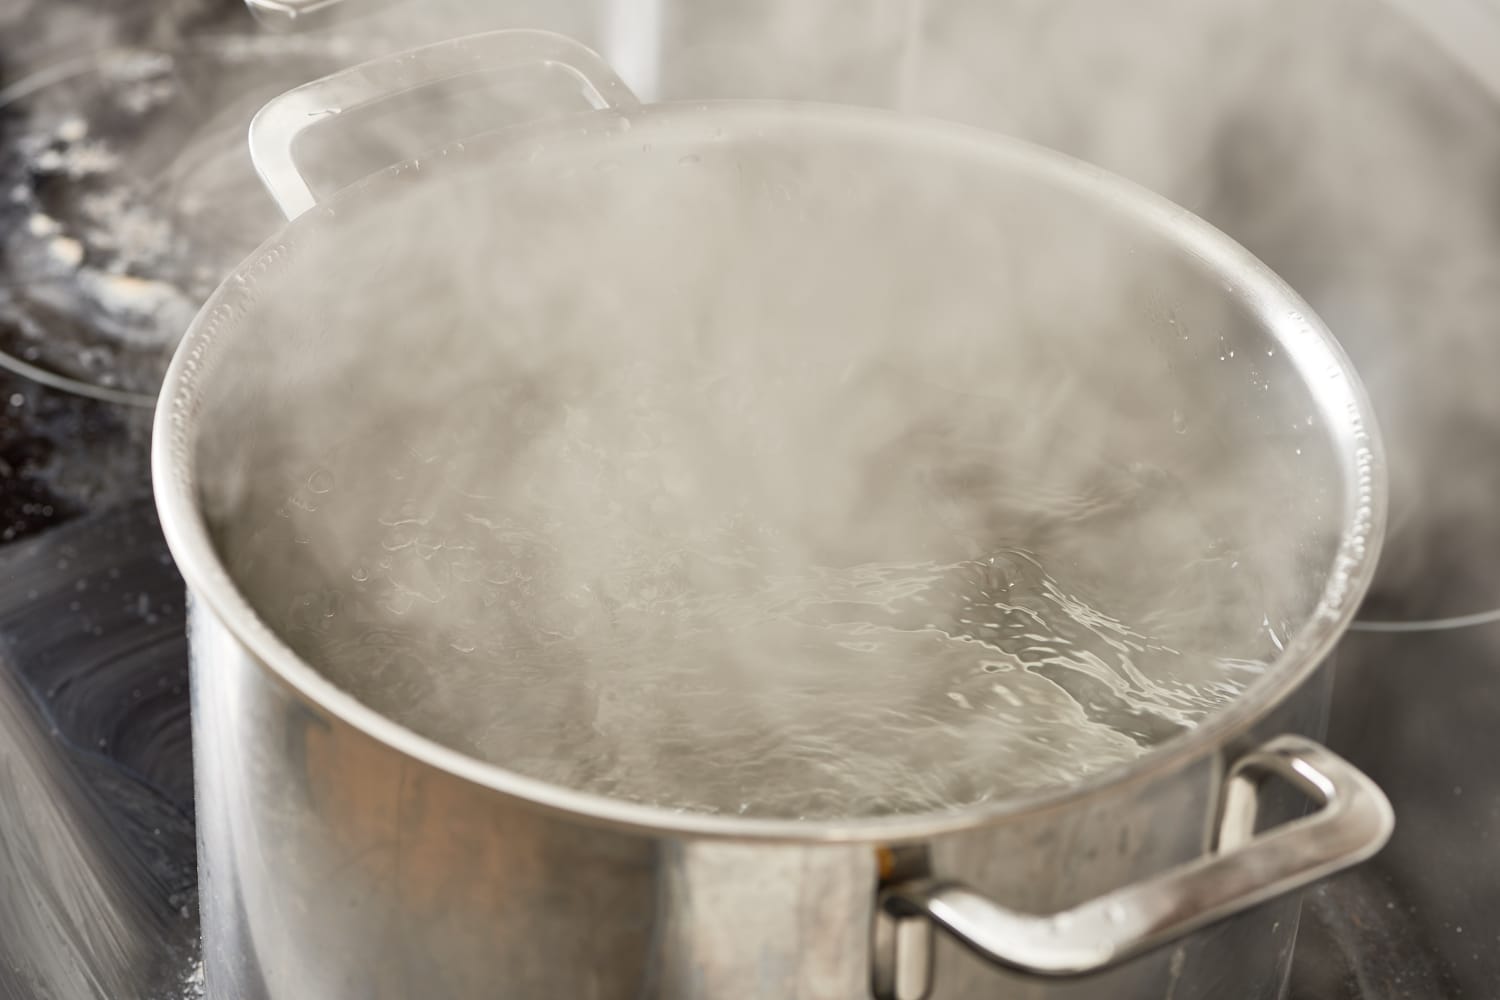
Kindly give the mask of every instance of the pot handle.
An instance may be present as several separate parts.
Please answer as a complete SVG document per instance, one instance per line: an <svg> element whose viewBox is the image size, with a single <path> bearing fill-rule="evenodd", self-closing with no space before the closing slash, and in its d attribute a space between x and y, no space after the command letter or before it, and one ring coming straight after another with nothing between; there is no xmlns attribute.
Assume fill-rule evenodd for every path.
<svg viewBox="0 0 1500 1000"><path fill-rule="evenodd" d="M368 61L295 88L269 101L253 118L249 131L250 156L261 181L288 219L294 218L316 205L317 199L294 161L295 146L300 134L341 114L441 82L474 75L509 71L562 74L578 87L579 109L628 111L639 106L639 101L596 53L580 43L552 32L533 30L503 30L454 39Z"/></svg>
<svg viewBox="0 0 1500 1000"><path fill-rule="evenodd" d="M1321 745L1300 737L1281 735L1239 759L1230 770L1221 806L1215 846L1202 858L1051 915L1036 915L1008 910L960 883L935 879L910 880L886 887L879 896L874 939L872 985L877 1000L922 1000L931 984L932 926L936 925L981 957L1000 966L1040 976L1071 976L1101 971L1208 925L1307 885L1373 856L1389 839L1395 822L1388 799L1368 777ZM1313 813L1257 835L1254 830L1258 788L1268 776L1283 779L1320 807Z"/></svg>

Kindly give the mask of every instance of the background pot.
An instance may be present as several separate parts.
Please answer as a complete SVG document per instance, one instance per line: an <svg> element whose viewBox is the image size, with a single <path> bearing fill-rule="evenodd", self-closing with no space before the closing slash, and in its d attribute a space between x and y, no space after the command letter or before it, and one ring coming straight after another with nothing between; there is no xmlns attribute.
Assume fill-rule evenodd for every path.
<svg viewBox="0 0 1500 1000"><path fill-rule="evenodd" d="M972 132L849 110L776 105L640 108L591 53L556 37L516 31L466 40L358 68L290 93L266 108L251 131L257 165L288 215L305 214L227 281L186 336L164 390L154 463L167 537L193 591L194 690L206 971L213 995L442 996L777 996L921 995L928 982L932 920L993 962L1027 974L999 973L952 948L937 956L936 995L1188 997L1277 995L1296 928L1293 899L1203 932L1200 928L1370 855L1390 834L1389 806L1365 779L1315 745L1276 734L1317 732L1327 691L1318 670L1368 583L1383 516L1383 474L1361 394L1341 354L1296 297L1242 251L1186 214L1069 160ZM943 190L992 194L1007 206L1014 267L1012 289L1056 323L1055 338L1027 363L1066 363L1104 391L1093 400L1100 443L1234 458L1215 466L1216 487L1251 491L1260 501L1239 529L1259 542L1250 555L1287 569L1276 610L1290 625L1283 657L1227 712L1129 768L1057 793L944 815L814 825L678 815L601 800L528 781L441 748L376 716L303 666L248 608L221 566L208 530L279 503L278 462L357 429L371 403L407 398L415 372L412 335L378 322L395 295L443 318L445 263L490 259L439 238L477 206L546 204L547 185L565 169L652 178L665 199L660 167L739 159L769 181L755 212L797 200L808 148L840 152L844 170L922 164L954 182ZM584 97L590 116L468 139L351 186L320 206L292 157L319 153L306 126L332 116L355 118L377 97L479 72L525 83L527 100ZM1321 805L1315 814L1254 838L1251 787L1271 773ZM975 273L945 274L913 300L935 308L996 263L982 254ZM821 306L882 299L856 266ZM477 370L489 359L479 332L438 322ZM936 347L965 331L932 309L916 311ZM1300 798L1263 796L1260 827L1297 814ZM383 239L399 266L380 271L346 266ZM1091 351L1106 323L1130 334L1108 357ZM661 226L674 202L645 199L641 221ZM1112 971L1071 984L1036 980L1109 967ZM1184 415L1200 434L1161 434ZM620 276L581 267L601 287ZM998 235L957 225L959 240ZM1173 950L1133 956L1191 933ZM1098 279L1080 299L1078 274Z"/></svg>

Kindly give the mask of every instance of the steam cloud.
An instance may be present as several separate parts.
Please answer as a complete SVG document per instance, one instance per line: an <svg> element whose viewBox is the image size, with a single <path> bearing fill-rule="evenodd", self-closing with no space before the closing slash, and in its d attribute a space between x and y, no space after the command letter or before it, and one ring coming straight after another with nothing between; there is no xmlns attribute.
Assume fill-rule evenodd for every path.
<svg viewBox="0 0 1500 1000"><path fill-rule="evenodd" d="M235 426L239 455L211 499L217 518L251 523L306 487L306 472L369 431L372 401L385 411L388 453L365 455L371 465L473 437L475 414L430 408L490 388L486 417L504 414L486 445L558 525L584 526L610 496L635 496L655 527L691 535L710 514L746 503L776 523L786 571L862 558L967 558L998 542L1050 549L1089 579L1114 579L1129 613L1159 626L1184 648L1251 657L1310 613L1341 514L1338 496L1309 497L1308 480L1333 475L1333 460L1284 360L1244 337L1245 316L1190 289L1194 280L1148 246L1132 260L1116 231L1003 196L1000 211L974 211L974 177L927 174L875 154L842 163L836 200L807 198L808 177L826 170L780 148L757 160L746 132L729 129L716 145L650 130L610 136L614 152L577 165L560 202L553 171L567 168L567 142L540 143L534 163L506 173L506 208L497 210L480 177L468 198L401 208L339 247L294 246L296 266L341 277L345 295L316 294L298 278L267 282L293 304L257 303L257 323L292 346L220 358L242 376L213 407L223 412L265 409L257 381L278 385L276 420L246 415ZM1314 41L1349 12L1245 2L1220 5L1209 30L1180 3L1115 16L1086 3L1014 4L998 9L900 2L820 15L794 4L746 25L726 10L660 8L659 34L644 42L554 13L528 21L594 42L647 98L758 94L864 100L997 126L1117 169L1224 224L1299 283L1339 328L1399 296L1395 281L1350 284L1280 212L1317 204L1387 249L1429 207L1458 213L1459 198L1431 191L1374 220L1370 199L1410 178L1398 159L1373 155L1374 136L1402 133L1372 124L1327 138L1304 127L1365 72L1357 61L1323 61ZM564 481L551 458L580 436L613 461L631 449L630 392L693 385L693 398L653 399L640 412L674 420L671 446L647 452L649 484ZM402 6L349 26L412 42L501 25L488 5ZM390 514L371 507L368 518L329 523L313 566L304 552L264 549L257 564L318 574L356 562L357 529ZM1202 604L1183 604L1184 567L1243 565ZM558 563L581 569L608 557L609 540L580 531ZM752 56L809 30L832 43L772 66ZM1472 293L1424 316L1460 338L1472 329ZM1389 346L1350 340L1379 392ZM1363 18L1374 50L1406 34L1398 21ZM1369 168L1347 184L1334 153L1353 147ZM747 406L756 412L756 440L727 447ZM1443 272L1433 283L1483 284L1476 265ZM1404 269L1371 250L1359 274ZM437 247L420 268L403 258L404 247ZM1286 418L1273 434L1250 426L1264 412ZM379 137L409 153L412 138L398 128ZM1296 56L1295 72L1267 55L1277 45ZM1427 497L1398 474L1398 497ZM1398 427L1417 405L1397 396ZM671 53L659 65L630 44ZM266 372L294 355L295 372Z"/></svg>
<svg viewBox="0 0 1500 1000"><path fill-rule="evenodd" d="M757 96L871 104L980 125L1070 153L1142 183L1226 230L1294 284L1350 352L1373 398L1390 454L1392 523L1368 617L1450 615L1500 605L1500 582L1491 566L1471 555L1500 545L1500 526L1487 510L1500 485L1493 429L1500 418L1488 383L1500 360L1493 320L1500 302L1495 251L1499 237L1493 180L1500 156L1495 120L1494 36L1455 21L1444 5L1288 0L1151 0L1122 9L1088 0L1009 0L991 5L917 0L808 4L778 0L747 6L731 2L510 5L438 0L421 4L351 5L331 31L361 31L394 47L520 24L567 33L598 49L647 100Z"/></svg>

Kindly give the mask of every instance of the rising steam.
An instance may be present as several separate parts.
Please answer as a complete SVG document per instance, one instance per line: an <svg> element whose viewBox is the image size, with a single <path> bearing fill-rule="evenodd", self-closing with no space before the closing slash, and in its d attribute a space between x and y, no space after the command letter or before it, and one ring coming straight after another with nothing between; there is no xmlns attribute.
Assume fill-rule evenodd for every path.
<svg viewBox="0 0 1500 1000"><path fill-rule="evenodd" d="M1328 424L1346 419L1345 400L1307 392L1297 366L1327 367L1284 305L1268 307L1286 342L1267 335L1252 273L1176 251L1160 226L1091 194L1086 173L1051 167L1026 152L987 152L974 137L770 108L609 116L472 141L368 188L380 210L315 212L220 306L200 382L204 497L227 559L263 619L345 688L424 735L517 770L589 790L683 808L813 817L952 807L1080 777L1137 755L1223 706L1315 615L1353 502Z"/></svg>
<svg viewBox="0 0 1500 1000"><path fill-rule="evenodd" d="M1119 8L1086 0L1013 0L990 4L895 0L808 5L789 0L755 4L753 17L733 3L604 3L596 9L504 7L465 0L435 0L421 4L353 5L335 31L360 30L393 47L516 25L551 28L592 44L647 99L680 100L745 96L844 101L969 122L1068 152L1138 181L1224 228L1294 284L1350 351L1370 390L1391 452L1392 532L1370 615L1466 613L1500 604L1500 584L1489 561L1471 557L1500 543L1488 505L1500 489L1490 375L1497 367L1496 213L1488 211L1500 149L1495 126L1494 23L1458 18L1464 5L1275 0L1155 0Z"/></svg>

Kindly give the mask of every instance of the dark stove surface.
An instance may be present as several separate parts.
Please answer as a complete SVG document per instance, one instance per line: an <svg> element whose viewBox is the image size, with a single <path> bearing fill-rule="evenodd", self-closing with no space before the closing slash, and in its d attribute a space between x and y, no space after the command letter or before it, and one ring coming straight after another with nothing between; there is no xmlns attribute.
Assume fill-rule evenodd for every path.
<svg viewBox="0 0 1500 1000"><path fill-rule="evenodd" d="M166 554L148 492L149 409L71 393L0 369L0 1000L173 999L197 994L192 792L182 585ZM1487 1000L1500 995L1500 689L1494 678L1499 625L1435 633L1351 635L1343 644L1329 742L1382 783L1398 809L1397 836L1377 859L1308 893L1289 994L1292 1000ZM178 238L205 249L215 267L253 245L276 225L269 202L250 199L220 244L205 244L223 225L196 225L181 213L180 195L249 183L237 116L266 96L350 58L338 43L233 41L253 28L237 0L184 0L127 6L92 0L12 0L0 10L0 90L90 52L171 53L177 100L190 104L202 153L163 187L143 168L116 178ZM86 304L62 297L62 311L18 307L14 264L36 264L37 239L74 238L101 273L167 282L192 306L206 289L205 279L168 261L122 260L111 248L31 220L38 213L76 231L84 228L82 200L101 179L27 167L79 134L63 103L24 106L0 100L0 173L11 172L0 272L0 349L38 347L36 358L69 378L130 375L113 362L69 368L68 350L99 346ZM281 70L257 75L256 87L190 85L217 59L249 58ZM514 23L578 30L523 3L515 18L492 11L485 26ZM170 330L143 324L143 372L159 362ZM1280 269L1298 270L1274 239L1243 237ZM109 96L96 75L78 91L84 111ZM41 127L64 130L61 145L26 144ZM1400 596L1385 595L1382 613L1401 617ZM1236 214L1228 208L1217 220L1235 233ZM1500 282L1499 243L1487 273ZM1412 595L1416 615L1429 611L1423 594ZM129 352L128 336L103 345ZM22 311L33 325L28 333L14 321ZM1452 80L1434 69L1435 87Z"/></svg>
<svg viewBox="0 0 1500 1000"><path fill-rule="evenodd" d="M1312 912L1323 910L1348 967L1342 977L1346 991L1330 995L1337 1000L1396 1000L1457 997L1478 1000L1500 997L1500 767L1500 682L1500 625L1406 634L1353 633L1341 645L1328 743L1381 784L1397 811L1397 830L1390 844L1372 863L1331 883Z"/></svg>
<svg viewBox="0 0 1500 1000"><path fill-rule="evenodd" d="M0 999L63 1000L88 997L168 998L192 995L197 941L192 783L182 585L160 536L150 500L140 499L72 522L0 551L0 773L6 777L0 803L0 977Z"/></svg>
<svg viewBox="0 0 1500 1000"><path fill-rule="evenodd" d="M93 510L104 510L128 497L148 494L149 411L113 406L96 400L46 388L0 368L0 545L19 540Z"/></svg>

